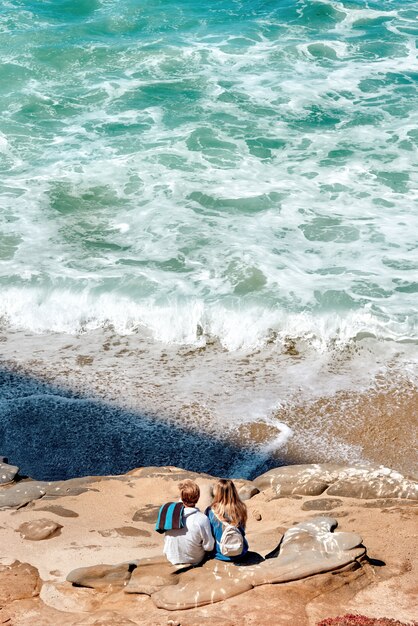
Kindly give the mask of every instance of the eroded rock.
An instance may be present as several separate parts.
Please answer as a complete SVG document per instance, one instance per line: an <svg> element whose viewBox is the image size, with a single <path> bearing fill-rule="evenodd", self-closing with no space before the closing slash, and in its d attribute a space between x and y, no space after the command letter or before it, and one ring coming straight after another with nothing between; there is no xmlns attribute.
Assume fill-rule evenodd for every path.
<svg viewBox="0 0 418 626"><path fill-rule="evenodd" d="M66 580L77 586L86 587L97 589L121 588L125 586L130 578L132 571L136 568L136 563L122 563L124 564L113 565L105 564L75 569L68 574Z"/></svg>
<svg viewBox="0 0 418 626"><path fill-rule="evenodd" d="M279 467L269 471L254 479L253 482L261 491L270 488L279 496L294 493L300 493L301 488L303 490L305 485L313 481L318 481L327 485L331 484L337 479L341 466L334 464L322 464L320 465L299 465Z"/></svg>
<svg viewBox="0 0 418 626"><path fill-rule="evenodd" d="M17 466L11 465L7 462L7 458L3 457L0 457L0 485L11 483L15 480L15 478L18 473L19 469Z"/></svg>
<svg viewBox="0 0 418 626"><path fill-rule="evenodd" d="M250 499L259 493L260 493L260 491L255 485L251 483L247 483L240 487L238 491L240 497L242 501L246 501Z"/></svg>
<svg viewBox="0 0 418 626"><path fill-rule="evenodd" d="M19 532L24 539L34 541L38 541L48 539L56 536L62 527L62 525L52 520L44 518L36 520L23 523L20 525L16 532Z"/></svg>
<svg viewBox="0 0 418 626"><path fill-rule="evenodd" d="M347 477L337 481L328 489L327 493L331 495L363 499L390 498L401 498L405 499L418 500L418 483L407 479L400 475L396 476L395 472L395 477L389 476L367 477L363 478L353 477Z"/></svg>
<svg viewBox="0 0 418 626"><path fill-rule="evenodd" d="M126 475L144 478L165 478L169 480L177 480L179 481L187 479L196 480L200 478L206 478L216 480L215 478L208 474L189 471L173 466L150 466L132 470Z"/></svg>
<svg viewBox="0 0 418 626"><path fill-rule="evenodd" d="M2 607L13 601L38 596L40 591L41 583L38 571L35 567L27 563L23 563L19 561L15 561L12 565L0 565L0 606Z"/></svg>
<svg viewBox="0 0 418 626"><path fill-rule="evenodd" d="M333 464L320 464L316 465L299 465L275 468L253 480L254 484L261 490L271 488L278 498L292 494L309 495L319 495L326 490L328 495L332 495L359 498L397 498L418 499L418 482L406 478L399 473L383 466L360 464L353 466L340 466Z"/></svg>
<svg viewBox="0 0 418 626"><path fill-rule="evenodd" d="M312 500L305 501L302 505L302 510L328 511L337 508L341 507L343 503L342 501L336 498L320 498Z"/></svg>
<svg viewBox="0 0 418 626"><path fill-rule="evenodd" d="M133 572L131 577L125 588L125 593L133 593L150 595L164 587L174 585L178 583L178 575L181 570L183 572L189 568L187 566L171 565L164 556L152 558L139 560L137 567Z"/></svg>
<svg viewBox="0 0 418 626"><path fill-rule="evenodd" d="M333 532L337 525L337 521L329 517L322 517L300 523L286 531L282 539L278 553L275 558L268 559L257 568L254 574L254 584L279 583L300 579L311 575L341 568L363 556L366 551L361 538L357 533L347 532Z"/></svg>
<svg viewBox="0 0 418 626"><path fill-rule="evenodd" d="M44 496L47 490L47 483L29 481L31 482L20 482L13 486L0 492L0 509L13 508L19 508L34 500L38 499Z"/></svg>
<svg viewBox="0 0 418 626"><path fill-rule="evenodd" d="M91 485L96 482L110 479L106 477L84 477L63 481L50 482L42 481L33 481L31 480L18 482L10 487L0 491L0 509L15 508L20 508L37 499L44 498L49 500L65 496L75 496L94 489Z"/></svg>
<svg viewBox="0 0 418 626"><path fill-rule="evenodd" d="M289 529L284 535L277 551L272 557L254 565L248 563L242 564L226 563L214 560L204 563L201 567L193 568L185 572L172 572L168 577L168 584L163 586L164 580L160 579L161 588L150 595L158 608L169 610L181 610L211 604L242 593L256 586L265 584L289 582L319 573L330 571L345 567L366 553L360 536L355 533L332 532L337 525L336 519L324 517L301 523Z"/></svg>
<svg viewBox="0 0 418 626"><path fill-rule="evenodd" d="M177 584L164 587L151 595L152 599L156 606L168 610L188 609L218 602L235 596L250 590L254 586L249 576L245 576L242 571L245 567L239 568L233 564L220 562L212 559L199 568L194 568L178 576Z"/></svg>

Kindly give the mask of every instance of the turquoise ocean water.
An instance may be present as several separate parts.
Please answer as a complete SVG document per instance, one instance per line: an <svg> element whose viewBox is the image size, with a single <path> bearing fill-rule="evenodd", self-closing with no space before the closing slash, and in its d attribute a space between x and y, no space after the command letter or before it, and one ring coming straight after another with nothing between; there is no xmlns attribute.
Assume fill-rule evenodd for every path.
<svg viewBox="0 0 418 626"><path fill-rule="evenodd" d="M0 7L0 449L34 476L66 476L69 471L110 473L139 465L171 464L233 476L250 476L275 463L373 461L416 473L418 295L418 109L417 2L394 0L364 2L323 0L5 0ZM39 470L38 459L55 467ZM135 411L127 422L123 410Z"/></svg>
<svg viewBox="0 0 418 626"><path fill-rule="evenodd" d="M213 335L229 350L303 336L320 348L368 336L404 342L417 340L418 257L417 174L418 113L417 2L393 0L375 2L220 0L190 2L186 0L8 0L0 10L0 315L9 325L36 332L76 332L110 325L122 333L144 329L161 342L194 343Z"/></svg>

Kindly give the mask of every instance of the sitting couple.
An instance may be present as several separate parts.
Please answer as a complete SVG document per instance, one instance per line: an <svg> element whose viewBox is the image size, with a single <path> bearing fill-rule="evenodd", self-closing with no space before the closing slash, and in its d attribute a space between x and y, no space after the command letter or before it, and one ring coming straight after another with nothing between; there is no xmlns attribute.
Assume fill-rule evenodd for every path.
<svg viewBox="0 0 418 626"><path fill-rule="evenodd" d="M190 564L197 565L207 556L224 561L236 561L243 557L248 550L248 543L245 537L245 527L247 519L247 512L246 505L241 501L234 483L230 480L220 479L214 487L213 494L214 498L210 507L203 514L196 506L200 496L199 486L193 480L186 480L179 485L181 503L185 506L182 512L182 518L183 527L165 531L164 553L169 561L173 564Z"/></svg>

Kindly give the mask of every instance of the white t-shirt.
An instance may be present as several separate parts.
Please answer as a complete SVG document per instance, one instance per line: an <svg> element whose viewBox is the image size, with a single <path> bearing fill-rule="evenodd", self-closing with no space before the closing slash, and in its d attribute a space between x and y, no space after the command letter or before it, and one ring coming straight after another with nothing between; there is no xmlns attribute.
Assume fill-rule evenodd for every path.
<svg viewBox="0 0 418 626"><path fill-rule="evenodd" d="M198 564L203 558L206 551L211 551L214 547L214 539L212 535L210 523L207 516L194 507L185 507L184 511L185 525L183 529L170 530L165 532L164 549L164 553L169 561L173 564L187 563L194 564Z"/></svg>

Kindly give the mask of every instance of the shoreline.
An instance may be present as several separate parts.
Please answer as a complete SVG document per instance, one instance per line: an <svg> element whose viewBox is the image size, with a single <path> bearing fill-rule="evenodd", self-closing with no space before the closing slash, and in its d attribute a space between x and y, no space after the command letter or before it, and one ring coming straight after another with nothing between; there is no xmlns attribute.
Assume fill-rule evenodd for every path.
<svg viewBox="0 0 418 626"><path fill-rule="evenodd" d="M92 456L91 442L83 436L83 423L100 442L104 436L101 428L118 441L117 450L126 459L118 465L84 467L86 472L115 473L126 471L134 466L154 464L178 464L197 471L220 472L232 476L252 476L276 465L335 461L341 463L381 463L417 478L418 394L413 351L405 367L388 364L389 355L372 353L367 341L360 352L316 356L303 355L296 350L284 353L273 344L254 352L225 352L215 344L199 349L162 344L136 336L120 336L102 331L79 336L57 334L39 335L17 331L0 334L0 404L8 430L0 430L0 441L6 454L23 462L29 430L36 449L55 450L42 442L45 432L51 434L51 445L61 447L59 431L62 427L72 445L62 453L74 458L74 449L86 448ZM195 454L178 456L184 437L195 447ZM154 441L156 447L143 450L144 433ZM23 449L14 446L12 432L19 433ZM26 431L22 424L27 421L39 424ZM39 472L36 465L28 465L27 474ZM235 462L231 463L225 451L228 445ZM69 477L75 474L71 466L66 474L58 477ZM73 423L73 432L67 428L66 420ZM52 478L46 471L41 476Z"/></svg>

